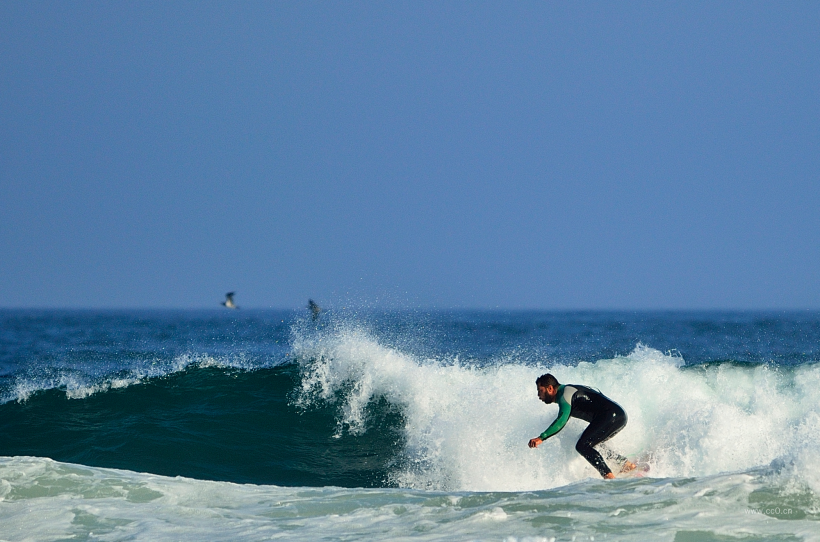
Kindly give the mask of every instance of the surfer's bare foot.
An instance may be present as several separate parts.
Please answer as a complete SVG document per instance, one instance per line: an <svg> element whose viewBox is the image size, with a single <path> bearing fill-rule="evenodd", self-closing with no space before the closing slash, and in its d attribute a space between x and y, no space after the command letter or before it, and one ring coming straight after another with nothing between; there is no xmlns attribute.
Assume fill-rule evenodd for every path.
<svg viewBox="0 0 820 542"><path fill-rule="evenodd" d="M614 473L611 472L605 475L606 480L607 479L615 479L616 477Z"/></svg>
<svg viewBox="0 0 820 542"><path fill-rule="evenodd" d="M620 472L628 472L635 469L636 468L636 464L632 462L627 460L623 465Z"/></svg>

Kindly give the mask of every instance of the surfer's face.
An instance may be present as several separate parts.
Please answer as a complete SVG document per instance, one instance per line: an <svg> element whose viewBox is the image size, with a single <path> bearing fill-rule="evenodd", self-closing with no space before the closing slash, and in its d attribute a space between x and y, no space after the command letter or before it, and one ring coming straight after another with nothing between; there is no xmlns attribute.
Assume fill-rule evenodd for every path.
<svg viewBox="0 0 820 542"><path fill-rule="evenodd" d="M554 402L556 393L556 389L551 385L546 386L546 387L538 385L537 387L538 391L538 396L540 400L547 404Z"/></svg>

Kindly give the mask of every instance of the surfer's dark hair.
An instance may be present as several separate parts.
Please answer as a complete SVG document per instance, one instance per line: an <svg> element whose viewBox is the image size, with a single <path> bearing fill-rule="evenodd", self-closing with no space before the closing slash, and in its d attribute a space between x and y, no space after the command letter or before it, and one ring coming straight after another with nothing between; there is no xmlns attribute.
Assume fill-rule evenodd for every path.
<svg viewBox="0 0 820 542"><path fill-rule="evenodd" d="M552 375L547 373L540 376L536 381L537 386L545 387L552 386L556 388L560 385L557 379Z"/></svg>

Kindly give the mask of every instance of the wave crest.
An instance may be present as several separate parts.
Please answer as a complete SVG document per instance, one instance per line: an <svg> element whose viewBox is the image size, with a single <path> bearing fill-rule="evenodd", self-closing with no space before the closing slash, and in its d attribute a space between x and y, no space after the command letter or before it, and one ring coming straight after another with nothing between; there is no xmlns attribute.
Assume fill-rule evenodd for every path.
<svg viewBox="0 0 820 542"><path fill-rule="evenodd" d="M784 458L807 466L820 446L819 398L820 369L816 364L784 369L765 365L746 366L728 363L686 367L679 353L663 353L639 343L628 355L602 360L580 361L572 365L517 360L508 356L494 364L479 367L454 359L422 359L385 345L363 326L341 324L311 332L296 331L292 346L302 374L297 403L305 409L324 401L337 406L340 432L362 433L367 430L367 405L382 398L401 410L404 420L405 444L389 476L392 483L403 487L452 490L536 490L568 484L598 474L573 450L576 440L587 424L572 418L563 431L536 450L527 449L526 442L540 433L556 417L556 407L538 402L533 381L544 372L551 372L563 383L583 384L598 388L625 408L630 418L627 427L610 441L610 446L623 454L640 454L651 459L652 476L668 477L701 476L754 469ZM813 489L820 489L818 481L810 481Z"/></svg>
<svg viewBox="0 0 820 542"><path fill-rule="evenodd" d="M142 361L127 369L122 369L109 373L103 371L93 372L93 366L79 368L63 367L58 368L46 367L36 367L9 378L0 387L0 404L11 402L26 402L36 393L51 390L59 390L64 392L67 399L82 399L114 389L119 389L141 384L150 379L159 378L197 368L216 368L246 370L254 370L259 366L242 355L218 356L186 353L167 360Z"/></svg>

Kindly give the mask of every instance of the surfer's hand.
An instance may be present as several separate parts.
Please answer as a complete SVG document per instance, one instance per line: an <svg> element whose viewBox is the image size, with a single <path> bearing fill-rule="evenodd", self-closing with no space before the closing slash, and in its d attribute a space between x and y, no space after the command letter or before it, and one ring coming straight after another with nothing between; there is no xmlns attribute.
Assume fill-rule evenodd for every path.
<svg viewBox="0 0 820 542"><path fill-rule="evenodd" d="M540 437L536 437L536 438L531 439L528 444L529 448L535 448L543 442L543 441Z"/></svg>

